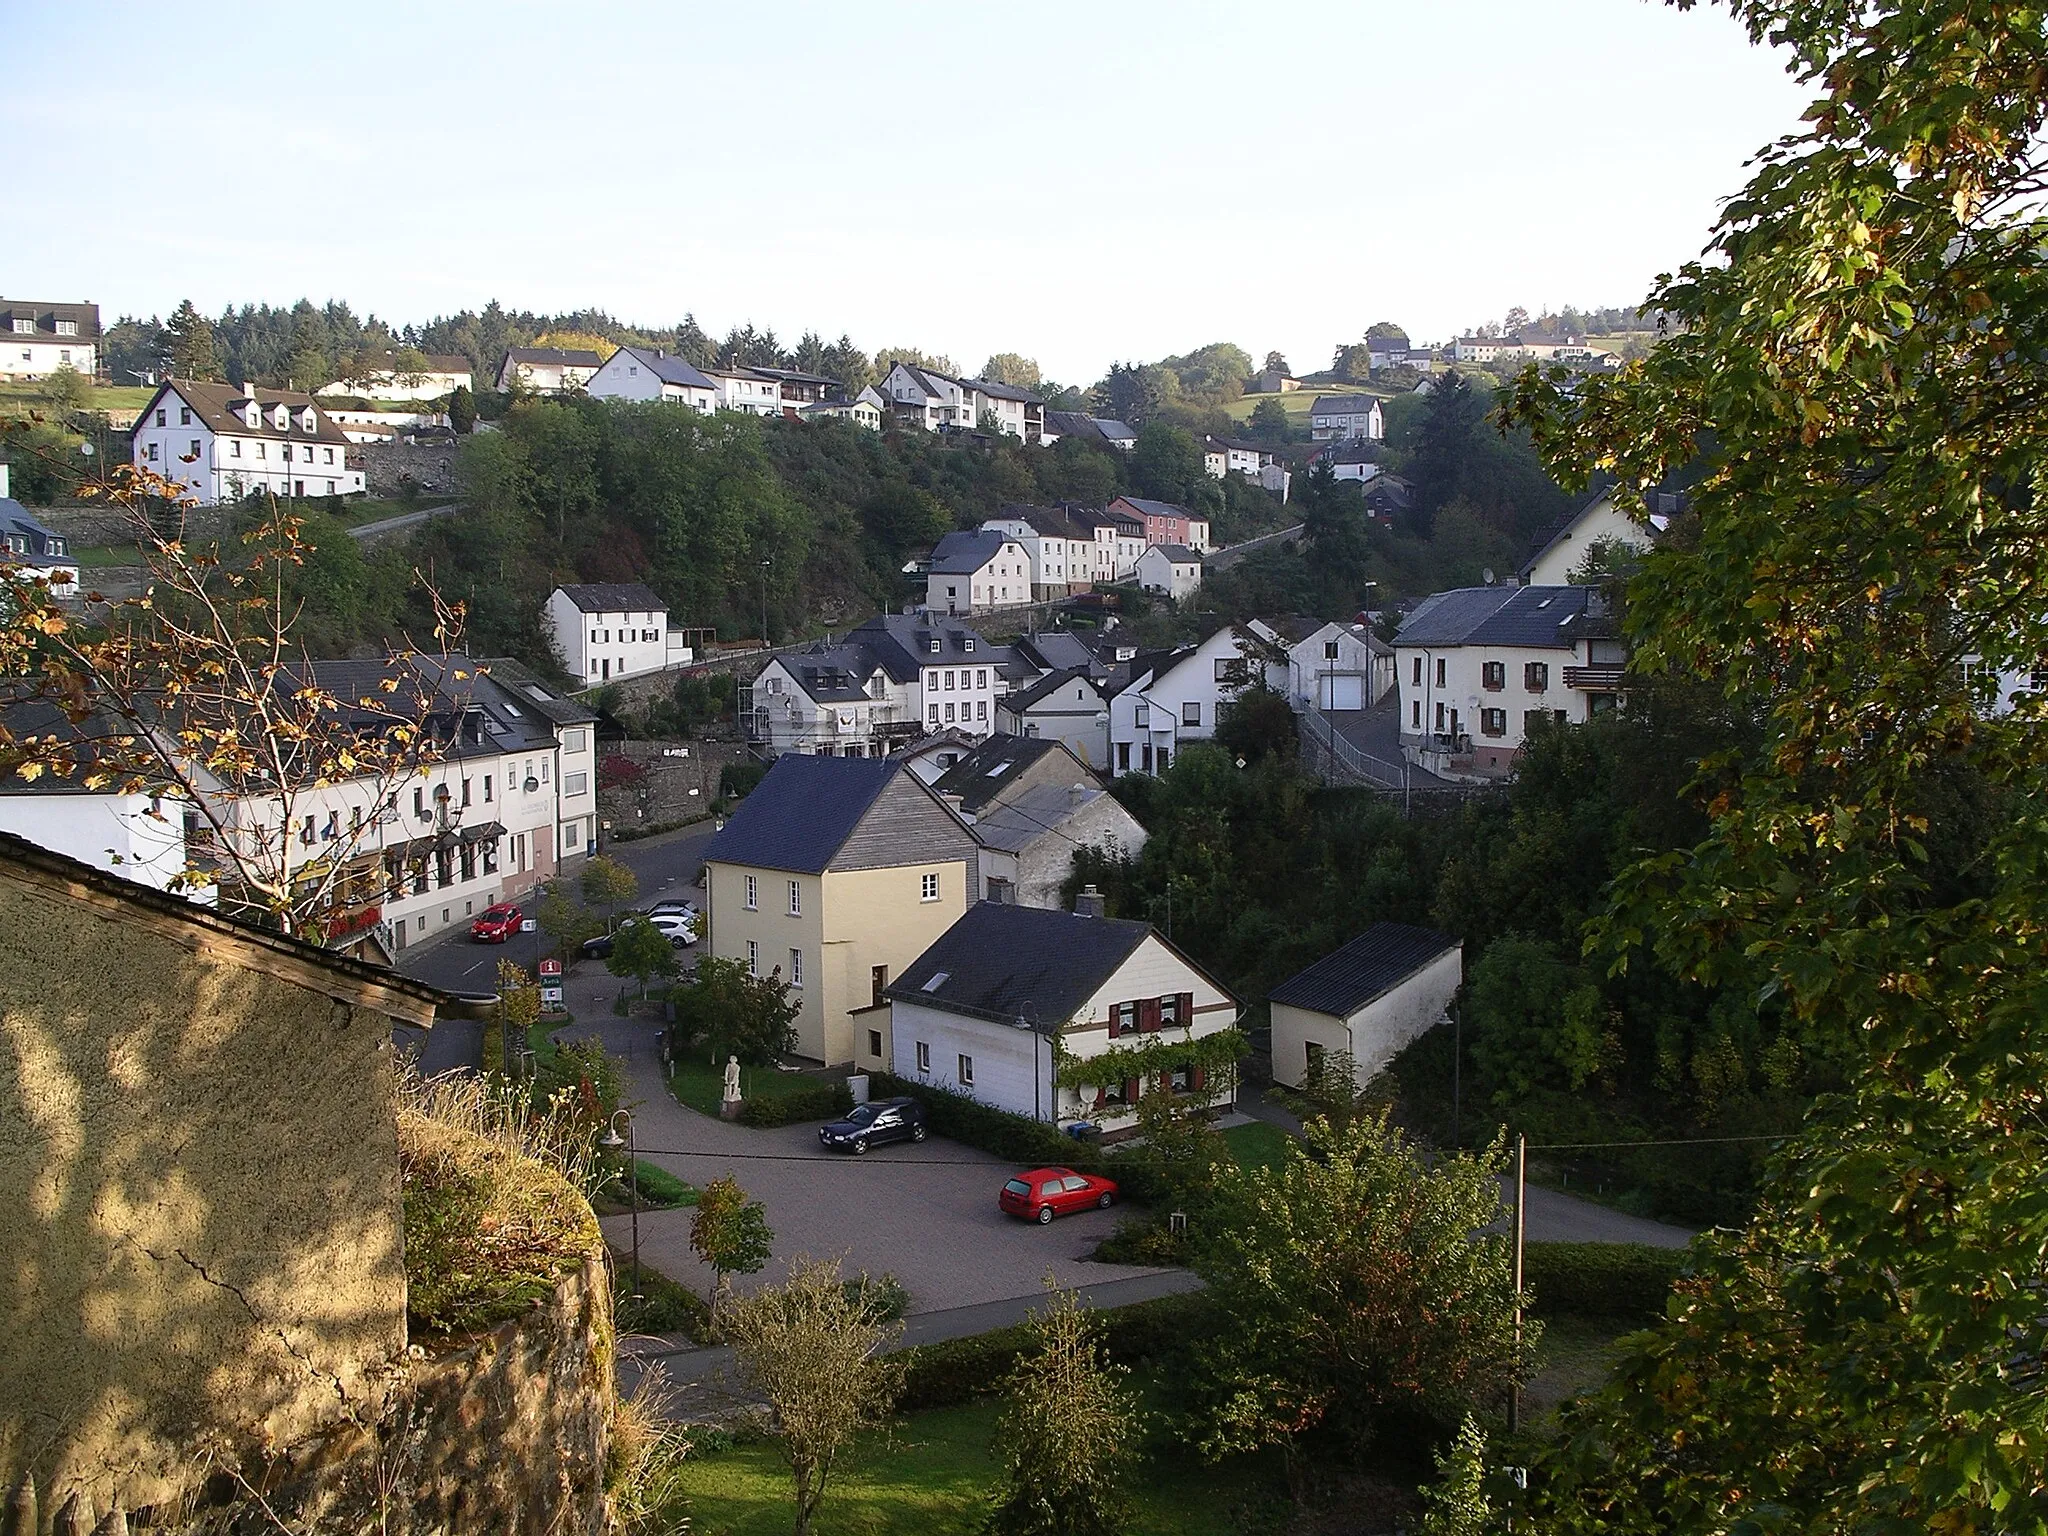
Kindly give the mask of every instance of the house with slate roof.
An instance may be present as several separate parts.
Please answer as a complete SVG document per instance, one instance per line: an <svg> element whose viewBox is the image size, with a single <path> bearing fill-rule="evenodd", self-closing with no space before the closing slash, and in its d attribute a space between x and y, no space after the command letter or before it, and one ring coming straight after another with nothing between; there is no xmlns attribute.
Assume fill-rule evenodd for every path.
<svg viewBox="0 0 2048 1536"><path fill-rule="evenodd" d="M1065 507L1046 507L1024 504L1004 505L997 517L982 522L982 531L1003 533L1023 546L1030 561L1033 598L1040 601L1092 590L1094 529L1091 515Z"/></svg>
<svg viewBox="0 0 2048 1536"><path fill-rule="evenodd" d="M1137 434L1125 423L1117 419L1096 417L1084 412L1046 411L1044 442L1049 445L1063 437L1072 436L1099 447L1112 448L1125 453L1134 451Z"/></svg>
<svg viewBox="0 0 2048 1536"><path fill-rule="evenodd" d="M719 407L721 385L686 361L657 350L621 346L589 379L584 390L593 397L637 401L655 401L684 405L707 415Z"/></svg>
<svg viewBox="0 0 2048 1536"><path fill-rule="evenodd" d="M502 393L517 391L529 394L557 395L580 390L602 365L605 359L597 352L585 349L538 348L510 348L503 361L496 382L496 389Z"/></svg>
<svg viewBox="0 0 2048 1536"><path fill-rule="evenodd" d="M1140 1096L1164 1089L1194 1107L1227 1109L1235 1099L1232 1076L1148 1048L1200 1041L1235 1026L1241 1009L1235 996L1145 923L985 901L974 906L931 945L886 989L894 1074L1015 1113L1065 1125L1089 1121L1112 1135L1132 1129ZM1095 1064L1101 1078L1057 1081L1060 1058ZM1101 902L1089 891L1082 902Z"/></svg>
<svg viewBox="0 0 2048 1536"><path fill-rule="evenodd" d="M1302 1088L1324 1063L1342 1054L1350 1058L1355 1085L1363 1089L1402 1048L1447 1018L1449 1007L1462 982L1462 942L1435 930L1382 921L1269 992L1274 1081Z"/></svg>
<svg viewBox="0 0 2048 1536"><path fill-rule="evenodd" d="M889 404L890 412L898 421L930 431L977 429L985 418L992 419L998 430L1032 443L1042 442L1046 427L1044 399L1026 390L985 379L959 379L898 360L877 388Z"/></svg>
<svg viewBox="0 0 2048 1536"><path fill-rule="evenodd" d="M1507 776L1530 733L1548 724L1580 723L1617 702L1620 674L1619 639L1606 636L1606 604L1598 589L1586 586L1502 586L1457 589L1434 594L1412 609L1394 638L1402 749L1411 761L1445 777L1478 783Z"/></svg>
<svg viewBox="0 0 2048 1536"><path fill-rule="evenodd" d="M1052 671L997 701L997 728L1013 736L1061 741L1082 762L1095 771L1108 770L1109 695L1103 683L1108 671L1091 656L1083 663Z"/></svg>
<svg viewBox="0 0 2048 1536"><path fill-rule="evenodd" d="M933 549L927 581L927 607L934 615L963 616L1003 607L1028 606L1032 600L1033 578L1031 559L1022 542L1008 533L985 528L947 533Z"/></svg>
<svg viewBox="0 0 2048 1536"><path fill-rule="evenodd" d="M1363 438L1374 441L1384 440L1384 419L1380 399L1359 393L1318 397L1312 404L1310 414L1311 437L1315 442L1344 438Z"/></svg>
<svg viewBox="0 0 2048 1536"><path fill-rule="evenodd" d="M1139 559L1135 575L1140 587L1178 602L1198 592L1202 583L1202 560L1200 554L1175 542L1149 545Z"/></svg>
<svg viewBox="0 0 2048 1536"><path fill-rule="evenodd" d="M1057 909L1078 848L1089 847L1117 856L1136 856L1148 838L1144 828L1103 787L1101 780L1064 744L1051 739L996 735L957 762L931 786L968 821L981 848L981 899Z"/></svg>
<svg viewBox="0 0 2048 1536"><path fill-rule="evenodd" d="M1594 494L1540 535L1532 552L1517 574L1523 585L1564 585L1571 581L1598 545L1623 546L1635 551L1646 550L1669 523L1668 515L1652 511L1648 528L1634 520L1614 504L1611 491L1604 490Z"/></svg>
<svg viewBox="0 0 2048 1536"><path fill-rule="evenodd" d="M968 827L935 793L902 765L891 761L791 754L779 758L704 851L709 952L788 983L798 1004L797 1054L825 1064L880 1070L889 1064L885 991L896 977L969 908L978 885L977 845Z"/></svg>
<svg viewBox="0 0 2048 1536"><path fill-rule="evenodd" d="M27 380L46 378L51 373L68 366L89 381L96 375L101 329L97 304L11 300L0 298L0 377Z"/></svg>
<svg viewBox="0 0 2048 1536"><path fill-rule="evenodd" d="M773 658L754 679L747 708L750 739L774 752L879 758L926 734L955 730L977 739L992 731L995 705L1019 671L1026 679L1035 672L1006 648L991 645L977 631L956 620L928 613L916 615L880 615L835 640Z"/></svg>
<svg viewBox="0 0 2048 1536"><path fill-rule="evenodd" d="M1109 504L1108 513L1138 520L1142 525L1145 545L1166 544L1183 545L1199 554L1208 554L1212 548L1209 521L1180 506L1154 499L1120 496Z"/></svg>
<svg viewBox="0 0 2048 1536"><path fill-rule="evenodd" d="M307 393L178 379L160 385L148 404L137 416L130 440L134 465L183 484L196 505L212 505L266 492L296 498L349 495L365 490L364 470L350 465L350 442L338 424Z"/></svg>
<svg viewBox="0 0 2048 1536"><path fill-rule="evenodd" d="M543 605L542 623L557 656L569 676L591 685L691 661L693 654L670 629L666 604L652 589L641 583L597 583L557 586Z"/></svg>
<svg viewBox="0 0 2048 1536"><path fill-rule="evenodd" d="M71 597L77 595L79 567L68 546L68 538L49 528L9 496L8 466L0 462L0 566L10 567L13 575L47 580L52 597Z"/></svg>
<svg viewBox="0 0 2048 1536"><path fill-rule="evenodd" d="M1285 685L1284 655L1248 629L1226 624L1197 644L1169 652L1136 656L1129 664L1129 680L1110 699L1109 744L1113 777L1130 772L1165 773L1182 745L1213 739L1221 708L1247 687L1262 683Z"/></svg>

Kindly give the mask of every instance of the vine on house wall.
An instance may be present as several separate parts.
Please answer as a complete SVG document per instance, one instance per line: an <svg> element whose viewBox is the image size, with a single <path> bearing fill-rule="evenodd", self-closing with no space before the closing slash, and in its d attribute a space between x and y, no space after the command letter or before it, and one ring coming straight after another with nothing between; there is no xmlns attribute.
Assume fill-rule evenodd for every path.
<svg viewBox="0 0 2048 1536"><path fill-rule="evenodd" d="M1194 1066L1209 1074L1230 1072L1249 1051L1249 1040L1234 1026L1196 1039L1185 1027L1171 1035L1155 1033L1136 1045L1113 1045L1104 1051L1085 1058L1074 1056L1061 1043L1056 1054L1055 1081L1065 1087L1099 1086L1169 1074L1180 1066Z"/></svg>

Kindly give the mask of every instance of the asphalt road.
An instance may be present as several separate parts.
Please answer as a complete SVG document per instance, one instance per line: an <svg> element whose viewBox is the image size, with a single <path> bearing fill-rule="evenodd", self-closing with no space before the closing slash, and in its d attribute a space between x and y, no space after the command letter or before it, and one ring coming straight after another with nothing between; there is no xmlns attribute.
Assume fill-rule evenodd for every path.
<svg viewBox="0 0 2048 1536"><path fill-rule="evenodd" d="M1223 569L1261 548L1300 534L1303 525L1297 524L1241 543L1216 550L1205 558L1204 563L1208 569L1217 570Z"/></svg>
<svg viewBox="0 0 2048 1536"><path fill-rule="evenodd" d="M350 527L346 530L350 536L361 542L408 529L432 518L452 513L459 509L453 503L440 506L420 509L392 517Z"/></svg>

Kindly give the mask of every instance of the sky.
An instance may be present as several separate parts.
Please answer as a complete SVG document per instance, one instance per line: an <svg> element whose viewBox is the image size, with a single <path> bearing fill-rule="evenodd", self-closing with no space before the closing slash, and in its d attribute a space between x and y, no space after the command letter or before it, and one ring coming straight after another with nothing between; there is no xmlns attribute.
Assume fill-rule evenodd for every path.
<svg viewBox="0 0 2048 1536"><path fill-rule="evenodd" d="M105 316L337 298L397 325L488 302L546 313L594 305L633 325L672 326L688 311L716 336L738 322L944 354L969 371L996 350L1035 356L1049 379L1086 384L1117 360L1149 360L1223 340L1310 372L1380 319L1434 342L1517 307L1627 305L1704 246L1721 202L1744 184L1746 159L1796 123L1808 95L1723 12L1620 0L1268 0L957 5L457 0L410 6L0 0L0 47L11 63L0 123L13 215L0 252L0 295L100 304Z"/></svg>

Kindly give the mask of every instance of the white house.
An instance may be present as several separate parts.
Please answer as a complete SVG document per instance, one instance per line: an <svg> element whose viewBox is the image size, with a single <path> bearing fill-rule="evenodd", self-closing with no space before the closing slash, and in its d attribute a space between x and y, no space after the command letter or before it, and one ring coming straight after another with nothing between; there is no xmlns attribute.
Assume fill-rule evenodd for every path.
<svg viewBox="0 0 2048 1536"><path fill-rule="evenodd" d="M1113 776L1129 772L1164 773L1183 743L1212 739L1221 707L1266 674L1261 645L1249 634L1227 624L1198 644L1172 653L1137 657L1131 662L1132 678L1110 701L1109 741Z"/></svg>
<svg viewBox="0 0 2048 1536"><path fill-rule="evenodd" d="M1380 460L1385 450L1377 443L1367 438L1336 438L1311 455L1311 464L1327 465L1336 480L1364 484L1385 472Z"/></svg>
<svg viewBox="0 0 2048 1536"><path fill-rule="evenodd" d="M49 528L9 496L8 466L0 463L0 567L9 568L10 574L46 580L52 597L72 597L78 594L79 567L68 546L68 538Z"/></svg>
<svg viewBox="0 0 2048 1536"><path fill-rule="evenodd" d="M1317 442L1341 438L1361 438L1376 442L1384 439L1384 418L1380 400L1376 397L1359 394L1320 396L1312 403L1310 415L1311 438Z"/></svg>
<svg viewBox="0 0 2048 1536"><path fill-rule="evenodd" d="M1611 493L1604 490L1567 515L1539 540L1536 548L1517 574L1522 584L1534 586L1561 586L1573 581L1597 546L1624 547L1637 551L1646 550L1669 519L1653 512L1649 528L1635 521L1615 505Z"/></svg>
<svg viewBox="0 0 2048 1536"><path fill-rule="evenodd" d="M569 868L597 849L599 837L597 795L598 749L595 734L597 715L593 710L558 692L512 658L492 658L478 663L508 709L537 714L553 726L559 749L554 778L558 868Z"/></svg>
<svg viewBox="0 0 2048 1536"><path fill-rule="evenodd" d="M1009 685L1003 669L1013 658L962 623L928 613L877 616L841 638L771 659L754 680L747 712L750 739L774 752L880 758L925 734L955 729L976 739L994 730L994 707Z"/></svg>
<svg viewBox="0 0 2048 1536"><path fill-rule="evenodd" d="M932 613L956 616L985 612L999 607L1026 606L1032 601L1033 572L1030 557L1023 544L1009 534L986 529L947 533L933 550L927 582L926 606Z"/></svg>
<svg viewBox="0 0 2048 1536"><path fill-rule="evenodd" d="M1378 372L1388 368L1419 364L1426 369L1430 360L1429 349L1418 349L1404 336L1367 338L1368 372Z"/></svg>
<svg viewBox="0 0 2048 1536"><path fill-rule="evenodd" d="M1090 525L1093 536L1091 580L1096 584L1105 585L1128 580L1135 575L1137 562L1150 541L1147 536L1146 520L1143 516L1108 510L1103 512L1077 514Z"/></svg>
<svg viewBox="0 0 2048 1536"><path fill-rule="evenodd" d="M1366 625L1329 621L1288 647L1288 697L1296 710L1349 711L1368 709L1379 703L1395 685L1395 652Z"/></svg>
<svg viewBox="0 0 2048 1536"><path fill-rule="evenodd" d="M137 416L131 439L134 464L185 485L196 504L211 505L265 492L292 499L362 493L365 473L349 464L350 443L340 427L305 393L173 379L159 386L151 401Z"/></svg>
<svg viewBox="0 0 2048 1536"><path fill-rule="evenodd" d="M1579 723L1617 703L1626 658L1623 643L1598 589L1586 586L1494 586L1453 590L1432 595L1410 612L1394 639L1402 748L1409 760L1451 779L1486 780L1511 773L1518 751L1539 722Z"/></svg>
<svg viewBox="0 0 2048 1536"><path fill-rule="evenodd" d="M511 348L502 363L497 380L497 389L501 392L519 391L531 394L555 395L573 392L583 387L602 365L604 358L597 352L583 349L540 348Z"/></svg>
<svg viewBox="0 0 2048 1536"><path fill-rule="evenodd" d="M1009 1112L1063 1125L1086 1121L1113 1135L1133 1127L1140 1096L1162 1090L1195 1107L1228 1107L1235 1099L1231 1063L1197 1049L1198 1043L1236 1026L1240 1004L1229 991L1144 923L996 902L975 903L886 988L893 1073ZM1169 1047L1190 1046L1188 1057L1175 1059Z"/></svg>
<svg viewBox="0 0 2048 1536"><path fill-rule="evenodd" d="M657 670L693 660L692 651L671 633L665 602L647 586L637 583L570 584L556 588L543 605L543 623L554 649L568 674L589 684Z"/></svg>
<svg viewBox="0 0 2048 1536"><path fill-rule="evenodd" d="M1457 338L1453 346L1455 361L1462 363L1492 363L1505 357L1512 358L1520 355L1520 344L1517 340L1494 337L1468 336Z"/></svg>
<svg viewBox="0 0 2048 1536"><path fill-rule="evenodd" d="M971 429L980 425L984 417L992 418L998 430L1032 443L1044 439L1046 420L1043 400L1028 391L984 379L960 379L897 361L879 385L879 392L888 403L891 414L906 423L932 432L946 428Z"/></svg>
<svg viewBox="0 0 2048 1536"><path fill-rule="evenodd" d="M1177 602L1197 592L1202 584L1202 558L1192 550L1177 544L1156 544L1148 547L1137 561L1136 575L1139 586L1145 590L1164 595Z"/></svg>
<svg viewBox="0 0 2048 1536"><path fill-rule="evenodd" d="M784 411L782 380L769 371L743 367L705 369L703 373L716 390L717 408L759 416L781 416Z"/></svg>
<svg viewBox="0 0 2048 1536"><path fill-rule="evenodd" d="M1109 742L1110 699L1086 666L1053 671L1002 698L997 705L997 729L1011 735L1060 741L1091 769L1105 772L1110 765Z"/></svg>
<svg viewBox="0 0 2048 1536"><path fill-rule="evenodd" d="M721 392L718 384L687 362L658 351L622 346L591 375L583 388L592 397L681 404L708 415L718 406Z"/></svg>
<svg viewBox="0 0 2048 1536"><path fill-rule="evenodd" d="M57 303L0 299L0 377L27 380L41 379L66 366L90 380L97 371L100 319L96 303Z"/></svg>
<svg viewBox="0 0 2048 1536"><path fill-rule="evenodd" d="M321 397L358 397L388 401L431 401L450 395L457 388L473 389L474 368L467 358L457 354L422 354L423 366L416 369L404 366L393 356L353 369L349 377L333 381L314 392Z"/></svg>
<svg viewBox="0 0 2048 1536"><path fill-rule="evenodd" d="M973 746L932 782L932 789L968 823L981 847L979 899L1053 908L1062 906L1061 892L1079 848L1097 849L1112 857L1137 855L1148 838L1144 828L1104 788L1100 779L1069 747L1055 739L996 734Z"/></svg>
<svg viewBox="0 0 2048 1536"><path fill-rule="evenodd" d="M886 403L871 386L863 388L859 395L851 399L830 398L802 407L802 416L808 420L846 420L871 431L880 432L886 412Z"/></svg>
<svg viewBox="0 0 2048 1536"><path fill-rule="evenodd" d="M1255 483L1259 482L1262 470L1274 463L1274 453L1269 446L1238 438L1217 437L1204 436L1203 447L1205 471L1213 478L1221 480L1230 472L1239 473Z"/></svg>
<svg viewBox="0 0 2048 1536"><path fill-rule="evenodd" d="M997 517L984 521L981 529L1013 537L1025 550L1030 563L1032 596L1039 601L1092 590L1095 565L1094 547L1095 531L1088 519L1064 508L1006 504Z"/></svg>
<svg viewBox="0 0 2048 1536"><path fill-rule="evenodd" d="M1272 1033L1271 1044L1274 1081L1301 1088L1325 1060L1342 1053L1350 1057L1354 1083L1362 1090L1404 1047L1448 1017L1448 1009L1462 982L1462 943L1437 931L1381 921L1347 944L1269 991Z"/></svg>

